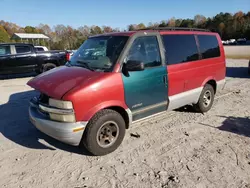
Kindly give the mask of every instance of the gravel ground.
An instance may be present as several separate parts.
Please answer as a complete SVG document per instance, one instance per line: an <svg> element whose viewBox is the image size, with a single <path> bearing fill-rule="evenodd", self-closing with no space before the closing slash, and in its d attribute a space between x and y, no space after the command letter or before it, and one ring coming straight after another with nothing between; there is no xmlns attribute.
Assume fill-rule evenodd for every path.
<svg viewBox="0 0 250 188"><path fill-rule="evenodd" d="M14 78L0 81L0 187L34 187L38 188L53 187L75 188L86 187L112 187L116 188L129 187L143 188L154 187L158 188L177 187L189 188L218 187L242 188L250 187L250 78L247 74L247 60L227 60L227 83L225 88L222 92L217 94L215 103L211 111L205 114L195 113L188 109L182 109L166 113L143 122L136 123L128 130L121 146L114 152L108 155L100 157L89 156L85 151L81 152L77 147L72 147L57 141L36 130L28 120L28 101L36 93L25 84L32 77L20 78ZM131 137L130 133L139 133L139 138Z"/></svg>

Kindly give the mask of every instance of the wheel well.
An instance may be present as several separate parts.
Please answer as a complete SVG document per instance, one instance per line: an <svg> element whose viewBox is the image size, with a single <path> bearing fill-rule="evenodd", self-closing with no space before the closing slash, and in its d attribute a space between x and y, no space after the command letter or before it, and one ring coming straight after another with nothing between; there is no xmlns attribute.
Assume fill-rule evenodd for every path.
<svg viewBox="0 0 250 188"><path fill-rule="evenodd" d="M213 88L215 93L216 93L217 85L215 80L210 80L205 84L210 84Z"/></svg>
<svg viewBox="0 0 250 188"><path fill-rule="evenodd" d="M129 117L125 109L121 107L117 106L111 106L113 107L109 107L105 109L111 109L119 113L123 118L125 122L126 128L127 130L129 127Z"/></svg>
<svg viewBox="0 0 250 188"><path fill-rule="evenodd" d="M50 64L53 64L57 66L59 65L57 61L55 60L48 60L44 62L44 66L46 64L52 63Z"/></svg>

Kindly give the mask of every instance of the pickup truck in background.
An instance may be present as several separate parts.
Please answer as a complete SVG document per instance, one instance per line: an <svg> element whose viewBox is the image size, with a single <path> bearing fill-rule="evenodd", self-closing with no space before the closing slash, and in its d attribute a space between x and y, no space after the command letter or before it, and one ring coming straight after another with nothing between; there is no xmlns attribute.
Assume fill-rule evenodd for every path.
<svg viewBox="0 0 250 188"><path fill-rule="evenodd" d="M13 43L3 43L1 44L0 45L0 75L12 74L19 73L25 73L34 72L34 71L39 74L48 70L64 64L66 63L68 59L68 55L67 51L54 50L52 51L37 51L33 44Z"/></svg>
<svg viewBox="0 0 250 188"><path fill-rule="evenodd" d="M34 46L37 52L38 51L49 51L47 47L43 46Z"/></svg>

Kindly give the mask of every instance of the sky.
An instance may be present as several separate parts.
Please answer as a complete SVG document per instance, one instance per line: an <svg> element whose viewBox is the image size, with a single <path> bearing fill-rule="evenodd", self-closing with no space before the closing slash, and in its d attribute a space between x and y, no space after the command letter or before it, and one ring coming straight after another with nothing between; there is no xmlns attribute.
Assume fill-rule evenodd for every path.
<svg viewBox="0 0 250 188"><path fill-rule="evenodd" d="M147 24L150 22L159 22L162 20L167 20L172 17L179 18L194 18L195 14L200 14L210 18L221 12L227 12L234 13L240 10L244 12L250 11L250 0L171 0L110 0L0 0L1 7L0 12L0 20L2 20L15 23L23 27L28 25L37 26L41 23L47 24L52 27L58 24L70 25L75 28L85 25L91 26L96 25L101 26L106 25L119 28L124 30L130 23L137 24L142 23Z"/></svg>

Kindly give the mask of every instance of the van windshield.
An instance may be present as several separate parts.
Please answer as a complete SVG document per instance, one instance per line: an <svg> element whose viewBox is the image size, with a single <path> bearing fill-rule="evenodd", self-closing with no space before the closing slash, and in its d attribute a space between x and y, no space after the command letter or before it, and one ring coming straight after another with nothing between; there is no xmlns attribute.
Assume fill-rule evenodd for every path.
<svg viewBox="0 0 250 188"><path fill-rule="evenodd" d="M93 37L86 40L80 47L77 51L67 63L66 65L69 66L76 66L83 67L89 69L93 71L99 71L108 72L112 71L113 67L115 64L128 39L128 36L100 36L98 37Z"/></svg>

